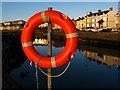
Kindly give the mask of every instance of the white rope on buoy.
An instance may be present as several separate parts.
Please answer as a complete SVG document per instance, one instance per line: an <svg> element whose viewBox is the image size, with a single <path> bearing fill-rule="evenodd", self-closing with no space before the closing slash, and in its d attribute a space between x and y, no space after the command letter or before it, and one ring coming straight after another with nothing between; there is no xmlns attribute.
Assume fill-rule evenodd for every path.
<svg viewBox="0 0 120 90"><path fill-rule="evenodd" d="M38 63L40 60L42 56L42 54L38 59L38 60L35 65L36 71L35 76L36 74L36 80L37 86L37 90L39 90L39 79L38 75L39 77L38 72Z"/></svg>
<svg viewBox="0 0 120 90"><path fill-rule="evenodd" d="M38 65L38 67L41 72L42 73L48 77L50 77L54 78L62 76L68 69L70 65L71 61L69 61L68 64L64 70L64 71L57 75L52 76L43 71Z"/></svg>
<svg viewBox="0 0 120 90"><path fill-rule="evenodd" d="M35 76L36 74L36 78L37 90L39 90L39 79L38 75L39 77L38 72L38 68L41 72L42 73L48 77L56 78L62 76L68 69L70 65L71 61L68 62L68 64L64 70L64 71L57 75L52 76L43 71L38 65L38 63L40 60L42 56L42 54L38 59L38 60L35 65L36 71ZM30 64L31 64L31 63L30 62Z"/></svg>
<svg viewBox="0 0 120 90"><path fill-rule="evenodd" d="M38 80L39 82L38 75L38 67L36 63L35 65L36 71L35 76L36 74L36 80L37 86L37 90L39 90L39 84Z"/></svg>

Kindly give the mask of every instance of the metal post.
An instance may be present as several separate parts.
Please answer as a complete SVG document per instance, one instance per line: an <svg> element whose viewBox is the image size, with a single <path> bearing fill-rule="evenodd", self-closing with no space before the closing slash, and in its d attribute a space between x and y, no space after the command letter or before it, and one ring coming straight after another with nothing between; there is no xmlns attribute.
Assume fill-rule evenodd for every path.
<svg viewBox="0 0 120 90"><path fill-rule="evenodd" d="M49 20L48 25L48 30L47 34L48 44L48 56L51 57L52 55L52 24ZM48 77L48 90L51 90L51 77ZM48 69L48 75L51 75L51 69ZM49 6L48 10L52 10L51 6L50 8ZM50 21L50 16L48 16L49 18Z"/></svg>
<svg viewBox="0 0 120 90"><path fill-rule="evenodd" d="M86 17L86 30L87 28L87 15Z"/></svg>

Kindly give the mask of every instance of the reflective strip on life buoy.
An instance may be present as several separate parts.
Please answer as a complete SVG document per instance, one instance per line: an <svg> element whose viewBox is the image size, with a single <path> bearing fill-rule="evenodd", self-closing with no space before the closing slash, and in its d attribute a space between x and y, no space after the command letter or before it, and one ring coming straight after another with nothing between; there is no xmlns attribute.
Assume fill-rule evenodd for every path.
<svg viewBox="0 0 120 90"><path fill-rule="evenodd" d="M39 66L45 68L54 68L59 67L65 64L73 58L76 52L78 43L78 36L77 31L73 23L70 19L69 17L62 13L54 10L47 10L43 12L40 12L32 16L26 23L22 31L21 40L22 45L23 49L23 50L25 54L28 58L28 59L36 64L36 63L38 59L41 55L41 54L37 52L37 51L34 47L32 43L32 36L34 32L35 29L40 25L44 23L49 21L50 20L53 23L55 23L59 25L63 29L66 36L66 44L64 48L64 50L57 55L52 57L42 56L39 62L38 63ZM48 21L47 15L48 17L49 15L49 19Z"/></svg>

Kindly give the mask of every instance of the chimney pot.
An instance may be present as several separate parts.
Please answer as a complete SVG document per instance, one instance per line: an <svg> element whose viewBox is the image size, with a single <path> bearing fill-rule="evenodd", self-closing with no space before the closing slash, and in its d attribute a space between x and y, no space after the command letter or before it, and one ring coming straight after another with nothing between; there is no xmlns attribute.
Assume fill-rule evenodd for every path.
<svg viewBox="0 0 120 90"><path fill-rule="evenodd" d="M112 6L109 10L112 11L113 11L113 10Z"/></svg>

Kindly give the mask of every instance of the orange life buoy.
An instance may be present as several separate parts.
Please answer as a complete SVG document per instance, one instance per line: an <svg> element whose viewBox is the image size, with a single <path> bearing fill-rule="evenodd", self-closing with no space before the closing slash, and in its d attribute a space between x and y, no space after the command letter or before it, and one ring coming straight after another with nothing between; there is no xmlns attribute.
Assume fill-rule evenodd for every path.
<svg viewBox="0 0 120 90"><path fill-rule="evenodd" d="M28 59L36 64L36 63L38 59L38 58L42 57L41 58L39 62L38 61L38 66L45 68L54 68L59 67L65 64L73 58L76 52L78 43L78 36L77 31L74 24L73 23L70 19L69 17L62 13L54 10L47 10L43 12L40 12L32 16L26 23L22 31L21 40L23 50L25 54L28 58ZM52 57L43 56L41 57L41 54L37 52L37 51L34 47L32 43L32 36L35 29L40 25L48 21L46 17L47 17L48 14L51 17L49 18L52 23L55 23L62 27L62 29L63 29L66 36L66 44L64 48L64 50L57 55Z"/></svg>

